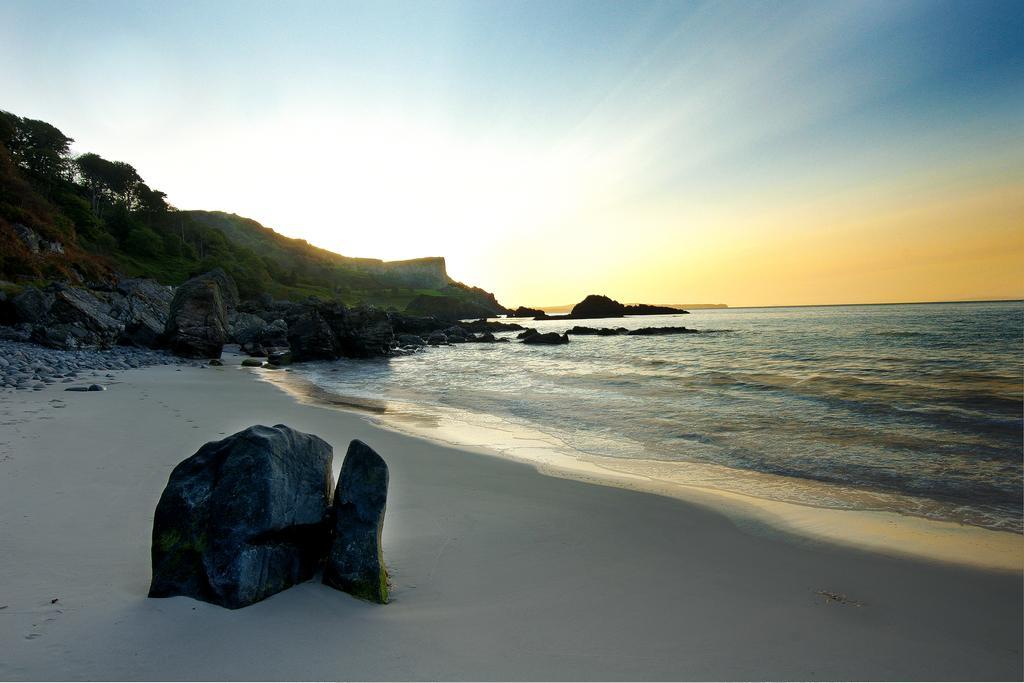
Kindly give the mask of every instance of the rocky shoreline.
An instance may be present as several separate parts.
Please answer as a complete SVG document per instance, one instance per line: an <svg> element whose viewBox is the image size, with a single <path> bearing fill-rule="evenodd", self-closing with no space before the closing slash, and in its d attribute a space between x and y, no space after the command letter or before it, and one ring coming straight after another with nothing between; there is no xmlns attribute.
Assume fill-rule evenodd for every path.
<svg viewBox="0 0 1024 683"><path fill-rule="evenodd" d="M256 300L241 301L234 281L218 268L172 288L147 279L126 278L111 286L76 287L57 282L42 288L28 285L11 298L0 291L0 387L11 389L40 389L49 383L73 381L81 372L122 370L151 365L212 361L219 358L225 344L236 344L253 359L246 364L281 366L301 361L400 356L436 346L475 343L510 343L514 338L527 345L557 345L569 343L571 335L648 335L697 333L685 327L655 327L636 329L575 326L562 332L539 332L516 323L483 319L467 322L433 315L419 316L367 306L348 307L338 302L310 298L302 302L278 301L265 294ZM629 310L607 297L590 296L576 308L586 313Z"/></svg>

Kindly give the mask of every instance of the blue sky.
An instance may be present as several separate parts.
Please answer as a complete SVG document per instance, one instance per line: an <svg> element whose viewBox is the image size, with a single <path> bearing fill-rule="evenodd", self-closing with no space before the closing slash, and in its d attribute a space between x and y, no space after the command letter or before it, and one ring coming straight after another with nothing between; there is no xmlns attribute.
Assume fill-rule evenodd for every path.
<svg viewBox="0 0 1024 683"><path fill-rule="evenodd" d="M446 254L452 273L523 303L550 303L603 286L590 272L606 272L623 298L710 299L752 303L728 265L769 254L783 223L803 240L821 226L807 217L809 206L866 212L862 222L884 222L936 197L962 196L962 210L982 194L1024 179L1024 2L717 2L119 3L13 2L0 2L0 108L52 122L77 139L76 149L131 162L179 207L230 210L343 253L390 258ZM996 231L1001 251L1022 246L1006 236L1004 200L989 200L976 219L948 229L950 251L972 230ZM1005 263L992 283L962 271L963 296L1008 292L1016 273ZM907 274L892 277L892 297L929 297L927 289L906 289ZM584 264L567 268L557 254L588 244ZM525 246L542 257L511 267L506 255ZM770 296L796 296L815 281L805 278ZM623 259L660 272L636 278ZM940 268L936 254L911 254ZM872 262L883 267L885 243ZM678 274L699 271L700 283Z"/></svg>

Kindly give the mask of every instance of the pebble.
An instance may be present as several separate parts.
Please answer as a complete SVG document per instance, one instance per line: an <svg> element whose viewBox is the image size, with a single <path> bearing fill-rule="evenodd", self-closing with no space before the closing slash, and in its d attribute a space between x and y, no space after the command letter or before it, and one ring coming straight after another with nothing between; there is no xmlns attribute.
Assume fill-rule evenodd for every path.
<svg viewBox="0 0 1024 683"><path fill-rule="evenodd" d="M116 347L106 350L79 350L69 351L53 349L26 342L0 339L0 391L33 390L38 391L53 383L70 383L82 375L96 377L103 375L108 379L116 379L115 372L138 368L162 365L186 365L192 362L177 358L166 352L128 347ZM85 387L67 387L68 390L89 390ZM105 390L98 383L94 391Z"/></svg>

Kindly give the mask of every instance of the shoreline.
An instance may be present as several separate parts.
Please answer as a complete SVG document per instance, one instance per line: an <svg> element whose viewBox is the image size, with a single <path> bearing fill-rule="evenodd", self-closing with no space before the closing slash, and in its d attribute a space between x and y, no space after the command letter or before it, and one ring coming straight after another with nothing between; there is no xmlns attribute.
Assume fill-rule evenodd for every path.
<svg viewBox="0 0 1024 683"><path fill-rule="evenodd" d="M666 497L546 476L533 467L385 430L353 412L302 404L237 367L241 357L225 355L223 367L154 367L115 373L104 392L66 394L59 385L0 396L0 519L5 551L0 558L0 680L766 680L1020 680L1023 627L1021 575L890 556L829 544L794 543L792 536L759 533L717 510ZM206 443L254 424L284 423L322 437L334 446L336 473L349 439L362 439L385 457L392 474L382 548L393 580L392 604L372 606L311 580L235 612L187 598L147 599L153 510L172 468Z"/></svg>
<svg viewBox="0 0 1024 683"><path fill-rule="evenodd" d="M336 394L291 371L256 370L257 378L278 388L297 401L354 414L376 426L443 445L528 465L544 475L569 479L595 485L615 487L672 498L708 507L729 516L738 524L759 532L794 535L796 541L830 543L897 556L915 558L1011 573L1024 572L1024 534L879 509L854 509L780 500L689 481L687 469L731 469L718 466L679 462L624 460L582 453L577 457L546 442L551 436L538 432L535 439L523 428L524 435L502 435L500 429L464 424L445 429L438 423L445 418L420 420L410 413L388 414L388 399L357 399ZM741 472L743 476L794 486L815 487L821 484L757 472ZM504 448L494 445L503 436L507 443L519 440L520 444Z"/></svg>

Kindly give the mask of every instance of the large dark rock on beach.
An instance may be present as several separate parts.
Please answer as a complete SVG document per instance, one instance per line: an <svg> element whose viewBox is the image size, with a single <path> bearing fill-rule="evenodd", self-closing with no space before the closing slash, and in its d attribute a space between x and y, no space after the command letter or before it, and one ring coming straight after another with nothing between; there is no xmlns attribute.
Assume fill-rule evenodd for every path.
<svg viewBox="0 0 1024 683"><path fill-rule="evenodd" d="M332 447L319 438L279 424L273 427L254 426L222 440L205 444L199 451L174 468L155 511L152 541L153 575L149 597L187 596L233 609L249 605L314 576L327 547L332 477Z"/></svg>
<svg viewBox="0 0 1024 683"><path fill-rule="evenodd" d="M320 359L329 360L338 358L338 341L330 326L317 309L310 307L288 325L287 341L295 361L316 360Z"/></svg>
<svg viewBox="0 0 1024 683"><path fill-rule="evenodd" d="M359 440L353 440L348 448L335 494L333 509L333 525L334 537L324 568L323 583L366 600L379 603L388 603L388 576L381 547L381 536L385 514L389 477L388 467L382 458L368 446Z"/></svg>
<svg viewBox="0 0 1024 683"><path fill-rule="evenodd" d="M122 323L110 315L111 306L88 289L56 284L50 286L45 294L52 296L52 301L43 319L38 321L33 333L33 340L48 346L65 349L94 348L109 348L116 343L124 328Z"/></svg>
<svg viewBox="0 0 1024 683"><path fill-rule="evenodd" d="M166 327L166 337L171 350L178 355L191 358L219 358L227 338L228 324L228 311L238 303L237 289L230 277L220 269L215 270L191 279L177 288L171 304Z"/></svg>
<svg viewBox="0 0 1024 683"><path fill-rule="evenodd" d="M150 279L133 278L120 281L116 287L117 297L112 306L110 314L125 326L118 340L121 344L147 348L153 348L159 345L165 331L173 295L170 288Z"/></svg>
<svg viewBox="0 0 1024 683"><path fill-rule="evenodd" d="M386 310L371 306L362 306L344 310L344 316L336 316L330 320L332 329L338 337L340 355L348 357L365 358L389 355L394 337L394 331Z"/></svg>

